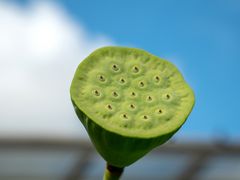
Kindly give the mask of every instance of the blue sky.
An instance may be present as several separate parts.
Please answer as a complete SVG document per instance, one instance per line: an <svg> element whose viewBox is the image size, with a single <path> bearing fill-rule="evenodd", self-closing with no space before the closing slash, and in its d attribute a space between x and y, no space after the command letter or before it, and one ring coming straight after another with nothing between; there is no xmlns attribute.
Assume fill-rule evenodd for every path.
<svg viewBox="0 0 240 180"><path fill-rule="evenodd" d="M210 1L206 0L202 1L185 1L171 0L167 1L149 0L123 0L119 1L103 0L83 0L76 1L53 1L62 7L71 20L84 26L91 35L90 39L103 35L112 39L114 44L142 48L160 57L167 59L177 65L187 81L195 91L196 103L192 113L180 133L183 134L193 134L217 136L238 137L240 134L240 108L239 104L240 96L240 69L240 2L236 0L232 0L218 1L214 0ZM20 5L27 6L30 1L15 1Z"/></svg>
<svg viewBox="0 0 240 180"><path fill-rule="evenodd" d="M239 114L240 70L240 5L239 1L179 1L159 1L155 0L149 1L129 0L117 1L93 1L90 0L77 3L70 1L62 2L66 9L72 16L75 20L83 22L89 30L95 33L106 34L115 40L116 44L135 46L146 50L161 57L166 58L178 65L187 80L194 89L196 98L196 104L192 113L182 131L193 133L217 135L222 134L231 136L240 134L240 118Z"/></svg>

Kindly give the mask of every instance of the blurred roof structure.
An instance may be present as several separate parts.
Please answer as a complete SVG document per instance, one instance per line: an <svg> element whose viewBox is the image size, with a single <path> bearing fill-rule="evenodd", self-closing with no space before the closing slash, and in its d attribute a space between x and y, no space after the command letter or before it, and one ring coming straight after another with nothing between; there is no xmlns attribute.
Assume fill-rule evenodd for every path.
<svg viewBox="0 0 240 180"><path fill-rule="evenodd" d="M61 180L96 180L101 179L105 165L104 161L96 152L90 142L81 140L72 140L18 139L0 139L0 180L17 180ZM174 180L189 180L194 179L201 180L222 179L235 180L240 179L240 144L229 144L222 141L216 141L211 143L187 142L181 144L174 142L170 142L162 146L157 148L138 161L134 164L126 168L122 180L142 179L157 180L157 179Z"/></svg>

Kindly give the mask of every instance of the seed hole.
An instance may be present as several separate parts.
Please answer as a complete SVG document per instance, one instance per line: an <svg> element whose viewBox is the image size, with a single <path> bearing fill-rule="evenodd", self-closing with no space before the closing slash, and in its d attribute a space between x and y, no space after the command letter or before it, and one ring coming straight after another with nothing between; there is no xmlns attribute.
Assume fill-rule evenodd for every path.
<svg viewBox="0 0 240 180"><path fill-rule="evenodd" d="M155 82L159 82L160 81L160 77L159 76L155 76L154 78Z"/></svg>
<svg viewBox="0 0 240 180"><path fill-rule="evenodd" d="M122 77L120 80L121 83L125 83L125 81Z"/></svg>
<svg viewBox="0 0 240 180"><path fill-rule="evenodd" d="M133 72L136 73L140 72L139 71L139 68L135 66L133 68Z"/></svg>
<svg viewBox="0 0 240 180"><path fill-rule="evenodd" d="M143 117L144 119L148 119L148 116L144 115Z"/></svg>
<svg viewBox="0 0 240 180"><path fill-rule="evenodd" d="M168 94L166 94L166 98L169 99L170 99L170 95Z"/></svg>
<svg viewBox="0 0 240 180"><path fill-rule="evenodd" d="M144 83L142 81L139 83L140 87L144 87Z"/></svg>
<svg viewBox="0 0 240 180"><path fill-rule="evenodd" d="M114 97L118 97L118 93L114 91L113 94Z"/></svg>
<svg viewBox="0 0 240 180"><path fill-rule="evenodd" d="M98 90L94 90L94 94L97 96L100 96L100 92Z"/></svg>
<svg viewBox="0 0 240 180"><path fill-rule="evenodd" d="M112 110L112 106L109 104L108 103L107 108L110 110Z"/></svg>
<svg viewBox="0 0 240 180"><path fill-rule="evenodd" d="M148 101L152 101L152 97L150 96L148 96L147 99Z"/></svg>
<svg viewBox="0 0 240 180"><path fill-rule="evenodd" d="M123 114L123 118L125 119L129 119L128 118L126 114Z"/></svg>
<svg viewBox="0 0 240 180"><path fill-rule="evenodd" d="M105 81L105 80L104 76L100 75L99 78L100 81Z"/></svg>
<svg viewBox="0 0 240 180"><path fill-rule="evenodd" d="M132 104L129 106L133 109L135 109L135 106Z"/></svg>
<svg viewBox="0 0 240 180"><path fill-rule="evenodd" d="M160 113L161 115L162 111L161 108L160 110L159 108L158 113Z"/></svg>
<svg viewBox="0 0 240 180"><path fill-rule="evenodd" d="M132 96L136 96L135 92L132 92L131 94Z"/></svg>
<svg viewBox="0 0 240 180"><path fill-rule="evenodd" d="M112 68L114 71L118 71L119 69L119 68L115 63L112 67Z"/></svg>

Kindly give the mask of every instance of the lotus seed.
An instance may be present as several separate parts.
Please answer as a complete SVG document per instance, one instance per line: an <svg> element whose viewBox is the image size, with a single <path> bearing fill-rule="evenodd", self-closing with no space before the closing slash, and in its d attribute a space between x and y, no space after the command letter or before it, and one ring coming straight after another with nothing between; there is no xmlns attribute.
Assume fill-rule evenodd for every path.
<svg viewBox="0 0 240 180"><path fill-rule="evenodd" d="M160 96L162 100L169 101L173 99L172 90L176 97L176 103L174 100L174 104L168 103L169 112L170 111L174 112L182 108L180 106L185 103L179 103L183 96L186 96L186 93L180 93L185 90L184 82L180 74L178 78L175 68L168 64L168 62L163 61L146 53L129 50L126 49L110 48L108 53L94 56L97 63L90 67L83 64L81 71L85 76L91 76L85 69L92 69L92 73L98 72L97 81L104 83L106 85L103 89L100 83L93 86L97 86L92 92L93 96L100 101L94 101L93 108L99 108L99 113L105 113L105 111L101 111L101 103L103 99L98 98L104 95L104 99L108 102L105 107L108 110L115 110L115 105L119 111L126 111L124 104L126 103L127 112L121 114L116 119L116 114L108 118L112 119L105 126L110 128L113 126L122 127L118 122L119 119L131 119L132 125L128 127L137 131L138 126L134 121L138 115L134 113L136 109L143 111L150 114L141 114L141 119L155 119L150 116L156 102L161 108L156 108L155 112L153 112L156 116L165 113L161 106L165 103L161 101ZM84 92L88 84L90 85L95 82L90 81L91 78L86 78L81 80L81 86L78 85L74 86L80 89L81 102L85 102L84 99L89 100L88 94ZM177 78L173 77L169 80L169 74L175 73ZM83 109L89 109L90 106L81 105ZM165 87L168 81L170 88ZM155 86L161 82L163 86ZM124 97L125 93L129 94L128 97ZM101 120L96 117L98 122L101 123ZM106 60L105 56L107 56L110 61ZM192 92L188 91L187 92L190 96ZM136 101L129 102L130 99ZM109 85L105 82L110 81ZM88 113L92 112L90 108ZM105 67L109 67L108 71ZM110 100L114 101L114 105ZM134 77L135 74L139 77ZM80 83L76 81L75 84ZM184 84L180 86L177 84ZM171 91L164 91L170 89ZM92 100L88 102L91 104ZM143 71L145 73L139 73ZM119 58L118 55L121 55Z"/></svg>

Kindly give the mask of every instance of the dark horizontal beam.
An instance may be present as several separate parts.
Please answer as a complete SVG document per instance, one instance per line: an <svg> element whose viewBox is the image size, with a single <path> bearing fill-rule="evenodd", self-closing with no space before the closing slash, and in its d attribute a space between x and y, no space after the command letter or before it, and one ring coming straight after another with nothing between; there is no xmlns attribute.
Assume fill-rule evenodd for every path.
<svg viewBox="0 0 240 180"><path fill-rule="evenodd" d="M152 153L173 153L186 154L191 157L190 163L177 177L178 180L189 180L194 179L202 168L207 162L210 157L226 154L236 155L240 155L240 144L232 144L222 141L216 140L216 141L205 143L201 142L188 142L182 143L170 142L163 145L153 150ZM59 150L57 151L66 150L76 150L85 154L83 159L79 157L79 160L78 160L69 174L67 175L66 180L71 179L84 179L84 173L88 167L90 162L90 158L95 151L92 144L89 140L73 139L24 139L20 138L10 139L0 139L0 150L3 149L28 150L32 150L32 151L41 149L44 150Z"/></svg>
<svg viewBox="0 0 240 180"><path fill-rule="evenodd" d="M85 150L86 149L93 148L93 146L89 140L73 139L24 139L18 138L20 139L0 139L0 149L9 148L28 149L32 149L32 150L41 148L44 149L56 149L60 150L79 149ZM240 154L240 144L231 144L218 141L214 141L211 143L207 143L189 142L180 144L178 143L167 143L157 148L153 151L153 153L157 153L161 152L168 153L186 153L190 154L195 153L204 153L202 152L217 154L231 153L232 154Z"/></svg>
<svg viewBox="0 0 240 180"><path fill-rule="evenodd" d="M86 149L93 148L91 143L90 142L86 140L70 139L26 139L21 138L17 139L0 139L0 149L7 148L29 149L36 149L40 148L45 149L51 149L66 150L77 149L81 149L85 150Z"/></svg>
<svg viewBox="0 0 240 180"><path fill-rule="evenodd" d="M180 144L178 143L166 143L166 144L161 146L156 149L156 152L175 153L185 153L189 154L196 153L201 153L213 154L218 155L227 153L236 154L240 155L240 144L231 144L218 141L214 141L211 143L189 142Z"/></svg>

